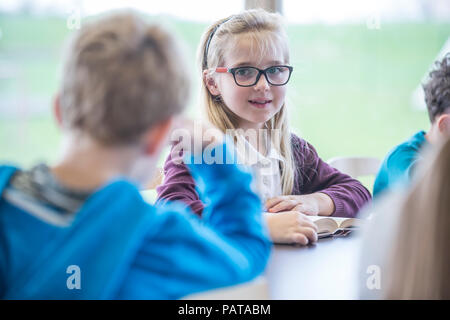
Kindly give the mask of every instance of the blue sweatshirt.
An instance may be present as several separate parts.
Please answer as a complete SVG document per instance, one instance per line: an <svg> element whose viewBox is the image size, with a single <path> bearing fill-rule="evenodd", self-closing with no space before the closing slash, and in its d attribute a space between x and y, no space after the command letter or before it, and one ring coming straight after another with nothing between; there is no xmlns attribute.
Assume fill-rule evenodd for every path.
<svg viewBox="0 0 450 320"><path fill-rule="evenodd" d="M411 177L415 167L420 160L419 153L427 143L424 131L419 131L407 140L391 150L383 161L374 183L373 194L375 198L384 191L399 183L408 183Z"/></svg>
<svg viewBox="0 0 450 320"><path fill-rule="evenodd" d="M202 164L191 167L193 175L198 182L199 190L211 204L201 220L182 204L172 203L161 206L152 206L144 201L135 185L124 179L111 181L93 193L73 216L64 216L45 206L29 201L9 187L9 181L18 168L0 165L0 273L0 298L7 299L177 299L192 293L235 284L250 280L264 270L269 257L271 244L262 218L260 201L250 188L251 175L234 164Z"/></svg>

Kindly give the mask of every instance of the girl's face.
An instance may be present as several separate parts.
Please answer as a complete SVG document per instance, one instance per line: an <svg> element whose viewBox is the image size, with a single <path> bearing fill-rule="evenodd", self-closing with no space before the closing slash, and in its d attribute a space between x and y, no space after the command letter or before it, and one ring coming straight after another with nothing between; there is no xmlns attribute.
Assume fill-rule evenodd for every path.
<svg viewBox="0 0 450 320"><path fill-rule="evenodd" d="M226 105L238 118L238 127L245 129L252 128L259 129L280 110L285 101L286 89L286 85L280 86L274 86L268 83L263 73L255 85L250 87L241 87L236 84L232 74L228 72L226 73L216 73L216 76L214 85L207 85L213 95L220 95ZM267 50L267 54L263 54L253 38L248 35L241 35L236 39L235 44L225 51L224 59L225 65L220 67L234 68L241 66L250 66L263 69L276 65L285 65L284 56L281 50Z"/></svg>

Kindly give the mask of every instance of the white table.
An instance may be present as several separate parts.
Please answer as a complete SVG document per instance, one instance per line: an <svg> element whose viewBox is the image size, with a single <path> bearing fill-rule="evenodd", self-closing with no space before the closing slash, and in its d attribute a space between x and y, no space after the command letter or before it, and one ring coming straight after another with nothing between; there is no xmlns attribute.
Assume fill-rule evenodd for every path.
<svg viewBox="0 0 450 320"><path fill-rule="evenodd" d="M341 237L320 239L315 245L305 247L289 245L275 245L265 274L268 283L270 299L357 299L358 277L357 273L361 240L357 233L353 233L345 237Z"/></svg>

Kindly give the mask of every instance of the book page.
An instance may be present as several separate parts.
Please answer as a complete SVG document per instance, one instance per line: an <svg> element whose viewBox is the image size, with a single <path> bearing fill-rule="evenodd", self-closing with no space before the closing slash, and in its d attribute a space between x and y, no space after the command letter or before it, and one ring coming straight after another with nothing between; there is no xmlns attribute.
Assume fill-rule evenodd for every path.
<svg viewBox="0 0 450 320"><path fill-rule="evenodd" d="M339 226L339 228L356 228L361 226L362 225L362 221L361 219L353 218L341 218L335 217L337 218L333 218Z"/></svg>
<svg viewBox="0 0 450 320"><path fill-rule="evenodd" d="M361 219L351 218L331 217L315 216L307 216L318 226L318 234L319 238L321 238L332 235L337 231L341 229L348 229L360 227L362 223Z"/></svg>
<svg viewBox="0 0 450 320"><path fill-rule="evenodd" d="M339 225L333 218L320 216L308 216L308 218L314 222L318 228L318 234L327 233L325 234L330 234L336 231L339 227Z"/></svg>

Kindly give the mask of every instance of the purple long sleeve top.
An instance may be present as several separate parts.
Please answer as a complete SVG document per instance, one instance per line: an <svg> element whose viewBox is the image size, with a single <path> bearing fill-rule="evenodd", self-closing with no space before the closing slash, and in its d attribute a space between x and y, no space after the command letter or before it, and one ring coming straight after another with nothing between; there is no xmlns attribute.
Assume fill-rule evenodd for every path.
<svg viewBox="0 0 450 320"><path fill-rule="evenodd" d="M360 209L371 199L371 193L358 181L330 166L319 157L314 147L304 140L293 134L292 133L291 139L293 155L296 169L294 177L293 195L301 195L319 192L327 194L333 201L335 206L335 210L332 215L336 217L355 217ZM191 208L194 213L201 215L204 207L204 203L200 199L195 182L187 166L183 163L179 164L174 162L170 153L164 165L164 180L163 184L157 187L157 202L176 201L181 201Z"/></svg>

